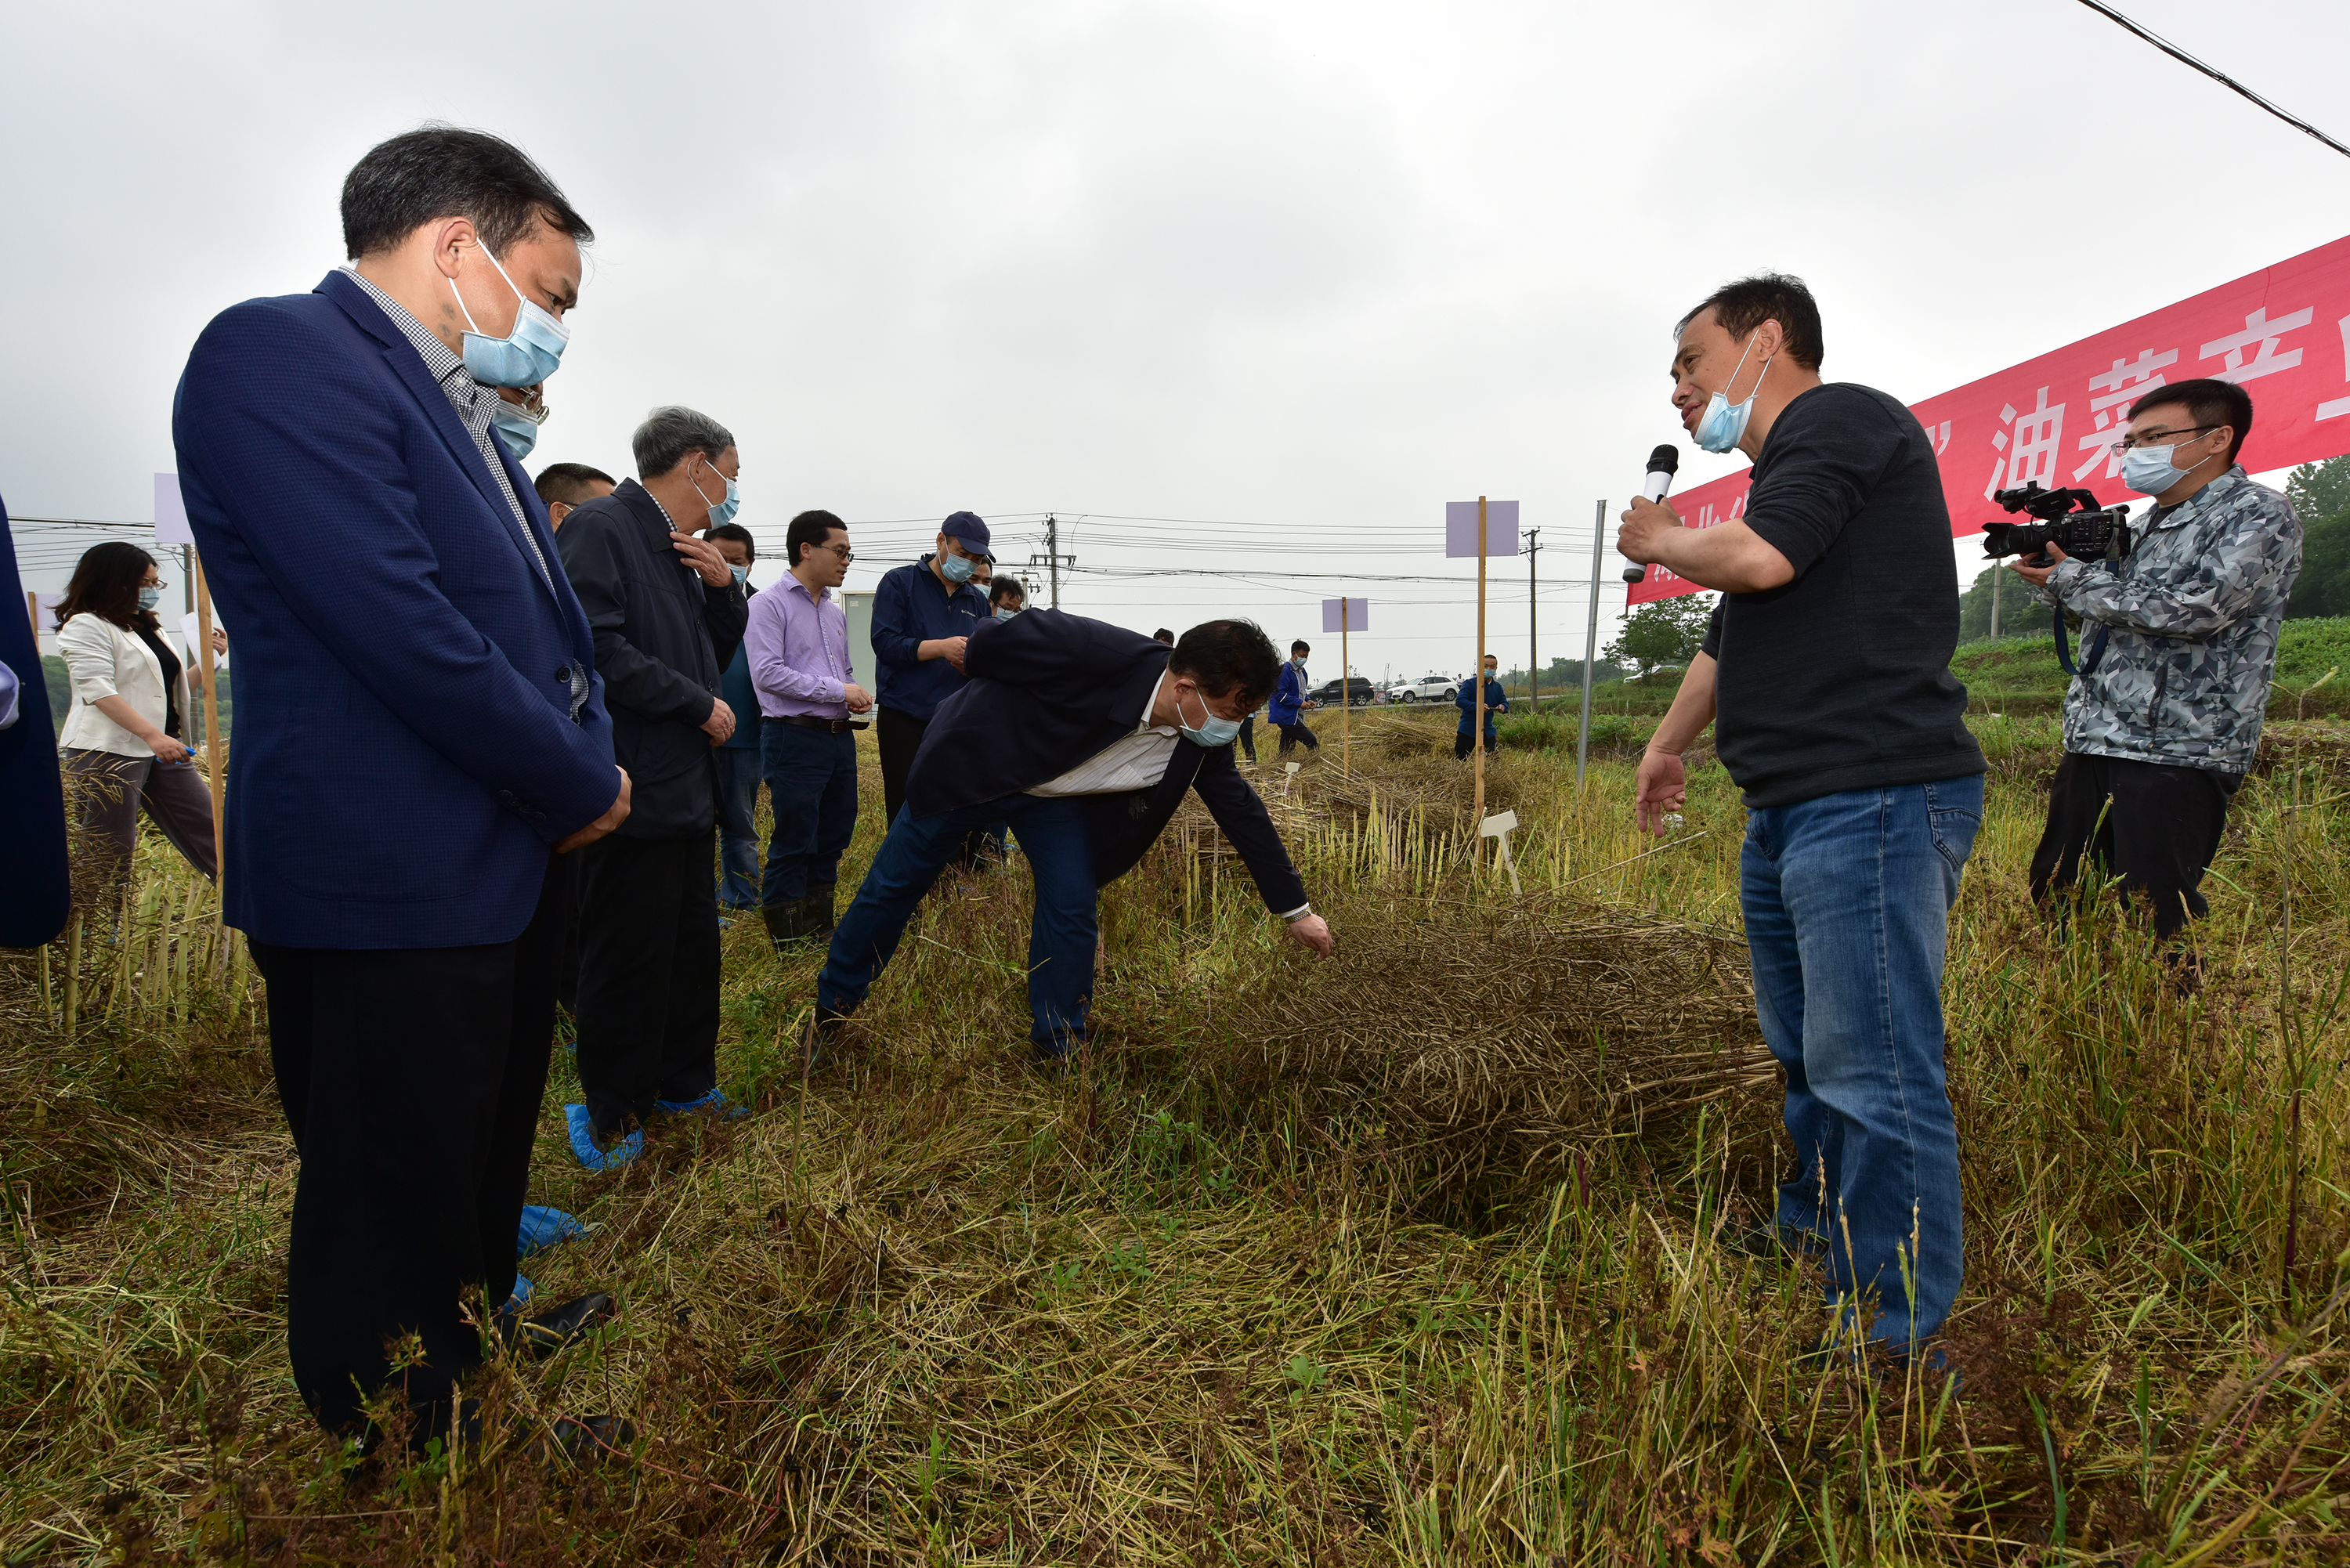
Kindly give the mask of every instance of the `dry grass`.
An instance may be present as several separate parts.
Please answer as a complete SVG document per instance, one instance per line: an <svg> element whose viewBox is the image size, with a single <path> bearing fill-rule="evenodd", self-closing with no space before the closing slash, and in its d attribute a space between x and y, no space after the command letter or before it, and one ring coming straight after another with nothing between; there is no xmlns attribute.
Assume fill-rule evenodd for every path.
<svg viewBox="0 0 2350 1568"><path fill-rule="evenodd" d="M2094 899L2060 940L2020 894L2054 737L2045 721L1993 722L1991 804L1954 925L1948 1000L1970 1210L1969 1285L1950 1335L1967 1376L1955 1397L1804 1361L1824 1317L1813 1280L1727 1252L1711 1236L1775 1178L1774 1096L1756 1089L1733 894L1739 809L1718 767L1696 772L1684 837L1659 853L1628 830L1628 767L1608 760L1577 800L1568 756L1504 751L1488 783L1520 815L1521 900L1463 857L1449 714L1356 735L1356 777L1309 762L1284 821L1343 950L1324 967L1281 941L1211 832L1195 821L1108 896L1095 1044L1082 1074L1049 1084L1024 1069L1024 874L1014 867L932 900L839 1065L806 1089L782 1043L809 997L815 954L778 961L752 921L728 932L724 1080L762 1109L748 1124L657 1128L639 1165L592 1178L567 1158L554 1102L573 1091L559 1054L532 1194L595 1222L593 1235L525 1266L550 1298L600 1284L625 1303L612 1330L545 1366L494 1368L482 1391L506 1434L558 1413L626 1411L643 1434L629 1462L588 1474L545 1469L513 1449L386 1470L357 1466L307 1428L286 1376L280 1297L293 1162L271 1098L250 976L203 947L203 905L167 848L142 850L140 911L118 944L85 933L74 1030L60 1027L63 949L0 961L0 1098L13 1259L0 1317L0 1554L9 1562L984 1563L2339 1563L2350 1554L2338 1256L2346 1242L2345 1032L2325 1000L2350 961L2341 732L2281 727L2271 768L2244 785L2212 884L2201 997L2171 995L2142 938ZM2294 1081L2304 1086L2296 1277L2283 1280ZM2279 989L2279 912L2291 885L2296 980ZM879 841L869 804L849 872Z"/></svg>

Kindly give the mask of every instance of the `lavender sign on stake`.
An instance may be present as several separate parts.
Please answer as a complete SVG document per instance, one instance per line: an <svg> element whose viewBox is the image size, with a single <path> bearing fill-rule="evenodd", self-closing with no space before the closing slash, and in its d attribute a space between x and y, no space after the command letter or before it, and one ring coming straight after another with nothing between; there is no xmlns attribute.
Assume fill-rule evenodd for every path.
<svg viewBox="0 0 2350 1568"><path fill-rule="evenodd" d="M1346 635L1355 629L1367 629L1367 601L1356 597L1323 600L1323 631L1341 634L1341 675L1339 683L1342 734L1342 769L1351 774L1349 711L1352 702L1351 670Z"/></svg>
<svg viewBox="0 0 2350 1568"><path fill-rule="evenodd" d="M1326 599L1322 601L1322 632L1326 633L1342 633L1367 629L1367 600L1358 597Z"/></svg>
<svg viewBox="0 0 2350 1568"><path fill-rule="evenodd" d="M191 545L194 542L176 473L156 473L154 477L154 495L156 538L158 545Z"/></svg>
<svg viewBox="0 0 2350 1568"><path fill-rule="evenodd" d="M1473 558L1479 556L1477 501L1446 503L1446 556ZM1515 501L1487 501L1486 553L1489 556L1515 556L1518 551L1519 503Z"/></svg>

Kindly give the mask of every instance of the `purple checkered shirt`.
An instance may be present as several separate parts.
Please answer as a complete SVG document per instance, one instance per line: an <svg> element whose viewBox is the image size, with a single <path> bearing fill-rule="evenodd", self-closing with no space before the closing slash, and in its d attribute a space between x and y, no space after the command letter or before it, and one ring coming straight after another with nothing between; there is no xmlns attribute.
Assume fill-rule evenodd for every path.
<svg viewBox="0 0 2350 1568"><path fill-rule="evenodd" d="M752 597L744 642L749 670L764 718L807 716L832 719L847 718L843 687L854 678L847 647L847 614L828 589L818 601L795 576L787 576L783 584Z"/></svg>

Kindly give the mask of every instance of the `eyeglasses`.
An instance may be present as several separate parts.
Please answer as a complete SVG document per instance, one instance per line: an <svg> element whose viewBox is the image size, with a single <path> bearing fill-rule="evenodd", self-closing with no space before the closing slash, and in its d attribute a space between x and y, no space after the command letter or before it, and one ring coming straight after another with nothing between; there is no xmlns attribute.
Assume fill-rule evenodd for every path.
<svg viewBox="0 0 2350 1568"><path fill-rule="evenodd" d="M2197 426L2154 432L2141 436L2133 433L2110 444L2109 451L2117 457L2137 447L2177 444L2180 438L2210 431L2224 427L2211 426Z"/></svg>
<svg viewBox="0 0 2350 1568"><path fill-rule="evenodd" d="M855 559L853 552L849 545L827 544L816 547L836 555L843 564L849 564Z"/></svg>

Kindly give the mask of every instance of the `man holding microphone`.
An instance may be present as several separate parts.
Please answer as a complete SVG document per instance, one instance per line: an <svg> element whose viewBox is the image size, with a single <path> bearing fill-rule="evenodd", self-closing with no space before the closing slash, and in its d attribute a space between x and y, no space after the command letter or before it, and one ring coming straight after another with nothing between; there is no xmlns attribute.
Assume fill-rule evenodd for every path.
<svg viewBox="0 0 2350 1568"><path fill-rule="evenodd" d="M1718 753L1749 806L1741 893L1762 1033L1786 1074L1785 1121L1799 1161L1767 1230L1749 1241L1823 1258L1840 1329L1856 1328L1873 1301L1870 1339L1905 1356L1940 1329L1962 1282L1962 1209L1953 1116L1945 1086L1940 988L1949 910L1981 816L1983 758L1962 722L1967 694L1948 668L1960 622L1949 520L1935 456L1917 419L1894 397L1854 384L1823 384L1820 315L1800 279L1765 275L1724 286L1681 321L1672 369L1674 406L1701 448L1752 457L1752 483L1745 518L1695 531L1664 504L1638 500L1623 514L1618 550L1722 593L1704 643L1638 765L1637 810L1642 828L1657 833L1686 798L1681 753L1713 722Z"/></svg>

